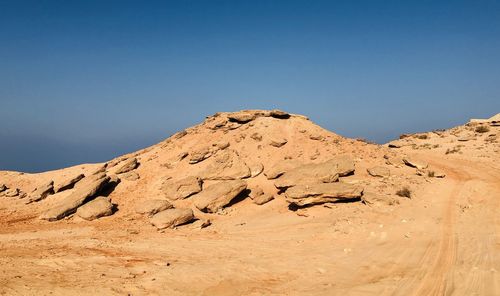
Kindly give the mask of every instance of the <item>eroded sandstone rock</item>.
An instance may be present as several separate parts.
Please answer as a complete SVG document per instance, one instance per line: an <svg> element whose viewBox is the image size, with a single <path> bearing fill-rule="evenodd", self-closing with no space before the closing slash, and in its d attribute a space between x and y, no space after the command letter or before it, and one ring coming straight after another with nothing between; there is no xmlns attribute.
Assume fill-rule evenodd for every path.
<svg viewBox="0 0 500 296"><path fill-rule="evenodd" d="M408 166L416 168L420 170L423 170L427 168L428 166L429 165L425 162L420 160L414 159L408 157L404 157L406 158L403 158L403 162Z"/></svg>
<svg viewBox="0 0 500 296"><path fill-rule="evenodd" d="M100 196L96 198L81 206L77 209L76 214L83 219L91 221L105 216L109 216L113 214L113 210L114 206L113 206L108 197Z"/></svg>
<svg viewBox="0 0 500 296"><path fill-rule="evenodd" d="M232 150L225 150L218 154L212 158L210 163L205 170L200 173L201 178L205 180L230 180L246 178L251 176L251 172L249 168L246 164L237 153L236 151Z"/></svg>
<svg viewBox="0 0 500 296"><path fill-rule="evenodd" d="M200 162L208 158L212 155L212 152L209 147L205 146L206 147L203 147L190 153L189 162L191 164L195 164Z"/></svg>
<svg viewBox="0 0 500 296"><path fill-rule="evenodd" d="M262 189L261 187L257 186L252 189L250 194L249 196L253 201L254 203L258 205L262 205L274 199L274 196L271 194L265 193Z"/></svg>
<svg viewBox="0 0 500 296"><path fill-rule="evenodd" d="M95 175L85 178L75 186L75 191L58 203L58 204L42 213L40 219L51 221L55 221L63 218L68 215L74 213L78 207L85 203L89 198L97 194L108 182L111 178L103 174L98 174L100 175Z"/></svg>
<svg viewBox="0 0 500 296"><path fill-rule="evenodd" d="M272 117L282 119L286 119L290 117L290 114L281 110L275 109L276 110L271 110L269 115Z"/></svg>
<svg viewBox="0 0 500 296"><path fill-rule="evenodd" d="M31 193L28 199L27 204L40 201L44 199L48 196L55 193L54 190L54 183L53 181L49 181L49 182L38 187Z"/></svg>
<svg viewBox="0 0 500 296"><path fill-rule="evenodd" d="M312 163L299 166L289 170L275 181L275 186L278 188L283 189L301 184L322 183L327 183L336 182L340 176L345 176L353 173L355 169L354 161L349 157L343 156L339 156L322 163Z"/></svg>
<svg viewBox="0 0 500 296"><path fill-rule="evenodd" d="M136 213L151 216L162 211L173 208L172 204L166 200L154 199L148 199L150 200L139 201L135 209Z"/></svg>
<svg viewBox="0 0 500 296"><path fill-rule="evenodd" d="M269 139L269 145L273 146L278 148L283 146L288 142L287 139L280 137L274 136Z"/></svg>
<svg viewBox="0 0 500 296"><path fill-rule="evenodd" d="M381 166L376 166L367 169L368 174L374 177L389 177L390 175L390 171L388 168Z"/></svg>
<svg viewBox="0 0 500 296"><path fill-rule="evenodd" d="M300 184L321 183L329 183L338 181L339 177L338 163L331 161L322 163L316 164L315 163L307 164L297 167L286 172L280 177L274 183L276 187L282 189L295 186Z"/></svg>
<svg viewBox="0 0 500 296"><path fill-rule="evenodd" d="M197 208L203 212L214 213L221 209L225 206L229 204L232 200L246 189L247 185L246 181L240 180L233 180L229 181L225 181L211 185L206 188L200 193L194 196L194 203Z"/></svg>
<svg viewBox="0 0 500 296"><path fill-rule="evenodd" d="M340 200L360 198L363 193L363 188L357 185L348 184L340 182L336 182L334 183L321 183L306 185L297 185L286 190L285 195L288 202L297 206L302 206L333 202Z"/></svg>
<svg viewBox="0 0 500 296"><path fill-rule="evenodd" d="M170 179L165 181L162 186L161 189L167 199L173 200L184 199L192 195L201 191L202 189L202 180L198 177L194 176L191 176L180 179Z"/></svg>
<svg viewBox="0 0 500 296"><path fill-rule="evenodd" d="M232 121L240 123L246 123L253 120L257 117L257 114L253 112L243 111L239 112L228 113L227 118L231 121Z"/></svg>
<svg viewBox="0 0 500 296"><path fill-rule="evenodd" d="M54 190L56 193L59 192L73 188L75 184L85 177L85 175L83 174L78 174L78 175L68 178L65 180L59 183L54 186Z"/></svg>
<svg viewBox="0 0 500 296"><path fill-rule="evenodd" d="M154 225L158 230L162 229L175 227L189 222L194 219L194 215L192 209L168 209L158 213L151 217L150 221L152 225Z"/></svg>
<svg viewBox="0 0 500 296"><path fill-rule="evenodd" d="M254 163L250 165L249 164L250 173L250 177L254 178L255 177L256 177L262 173L264 169L264 165L263 167L262 163Z"/></svg>
<svg viewBox="0 0 500 296"><path fill-rule="evenodd" d="M133 157L135 158L131 158L125 161L124 161L123 165L120 166L115 173L118 174L120 174L130 172L130 171L136 169L139 164L137 158Z"/></svg>

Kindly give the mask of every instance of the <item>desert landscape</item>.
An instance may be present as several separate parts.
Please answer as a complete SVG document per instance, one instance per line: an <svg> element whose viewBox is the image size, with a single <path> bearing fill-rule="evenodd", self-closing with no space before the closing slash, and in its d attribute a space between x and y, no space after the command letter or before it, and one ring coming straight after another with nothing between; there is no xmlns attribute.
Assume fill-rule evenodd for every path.
<svg viewBox="0 0 500 296"><path fill-rule="evenodd" d="M178 132L156 145L101 163L84 164L37 174L0 170L0 295L500 295L500 113L488 119L475 119L450 129L408 134L383 145L342 137L315 124L305 116L278 110L245 110L216 113L197 125Z"/></svg>

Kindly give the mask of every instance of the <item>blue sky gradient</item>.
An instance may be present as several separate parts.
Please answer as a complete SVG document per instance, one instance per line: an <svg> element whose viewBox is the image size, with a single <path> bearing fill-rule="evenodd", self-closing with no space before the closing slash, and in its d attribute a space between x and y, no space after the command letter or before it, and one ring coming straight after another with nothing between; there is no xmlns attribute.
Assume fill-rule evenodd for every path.
<svg viewBox="0 0 500 296"><path fill-rule="evenodd" d="M277 108L306 115L324 127L345 136L366 138L378 142L385 142L403 133L451 127L463 123L472 117L487 117L500 112L500 1L105 1L0 1L0 169L39 171L58 168L84 162L99 162L156 143L174 132L202 121L205 116L220 111Z"/></svg>

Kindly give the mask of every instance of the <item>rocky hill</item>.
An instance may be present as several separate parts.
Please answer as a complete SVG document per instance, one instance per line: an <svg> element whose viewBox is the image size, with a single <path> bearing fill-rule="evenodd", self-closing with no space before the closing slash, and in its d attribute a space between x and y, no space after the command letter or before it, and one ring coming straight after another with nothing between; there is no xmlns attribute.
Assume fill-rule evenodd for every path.
<svg viewBox="0 0 500 296"><path fill-rule="evenodd" d="M499 241L500 181L499 125L497 120L477 120L446 130L401 135L400 139L382 146L343 137L318 126L305 117L280 111L249 110L208 116L202 123L179 132L151 147L98 164L87 164L36 174L0 171L0 294L15 295L361 295L499 295L498 287L492 284L500 281Z"/></svg>
<svg viewBox="0 0 500 296"><path fill-rule="evenodd" d="M394 205L398 202L395 193L406 186L423 181L413 176L412 168L427 169L427 164L409 158L390 149L359 140L347 139L317 126L304 116L291 114L281 111L247 110L233 113L220 113L207 117L203 123L186 129L153 146L131 154L125 155L101 164L89 164L38 174L26 174L14 172L4 172L1 176L4 197L21 199L42 220L55 221L75 215L89 221L106 216L146 215L151 217L150 222L158 228L174 227L196 220L206 222L216 215L225 213L234 204L245 199L251 199L256 206L277 200L281 207L296 210L302 207L344 201Z"/></svg>

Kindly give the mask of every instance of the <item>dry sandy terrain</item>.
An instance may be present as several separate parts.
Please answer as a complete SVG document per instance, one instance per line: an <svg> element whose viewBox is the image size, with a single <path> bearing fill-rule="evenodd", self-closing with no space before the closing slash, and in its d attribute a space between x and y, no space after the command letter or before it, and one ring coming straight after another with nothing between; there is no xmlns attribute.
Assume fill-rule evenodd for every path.
<svg viewBox="0 0 500 296"><path fill-rule="evenodd" d="M321 128L302 116L255 111L231 114L224 113L208 118L202 123L149 148L109 161L105 168L100 164L87 164L39 174L0 172L0 185L20 190L15 197L0 196L0 294L11 295L318 295L500 295L500 127L490 122L469 124L448 130L407 136L388 145L380 146L342 137ZM107 196L115 206L113 214L89 221L72 212L52 221L42 219L51 210L67 201L98 169L121 182L86 199L85 203L99 195ZM321 164L339 157L351 159L355 166L355 172L343 175L339 170L334 179L326 181L293 179L291 187L278 190L275 186L306 164ZM152 225L153 218L137 213L137 208L150 199L168 200L177 209L193 209L195 220L161 229ZM348 197L342 195L303 207L296 206L292 191L306 181L312 184L341 184L355 191L361 188L362 194ZM215 211L200 210L198 201L211 184L227 183L229 179L243 179L247 189ZM172 199L164 185L188 176L201 176L204 190L184 198ZM86 176L76 186L26 204L34 195L33 190L52 180L56 184L81 173ZM290 160L295 161L293 168L286 168L282 176L270 179L268 175L273 169ZM274 199L258 206L253 195L259 188ZM124 173L118 173L125 163L135 158L139 164ZM388 175L373 177L366 170L374 167L388 171ZM410 198L395 194L405 186L411 191ZM246 168L252 171L251 176L243 176ZM307 195L301 202L317 198Z"/></svg>

